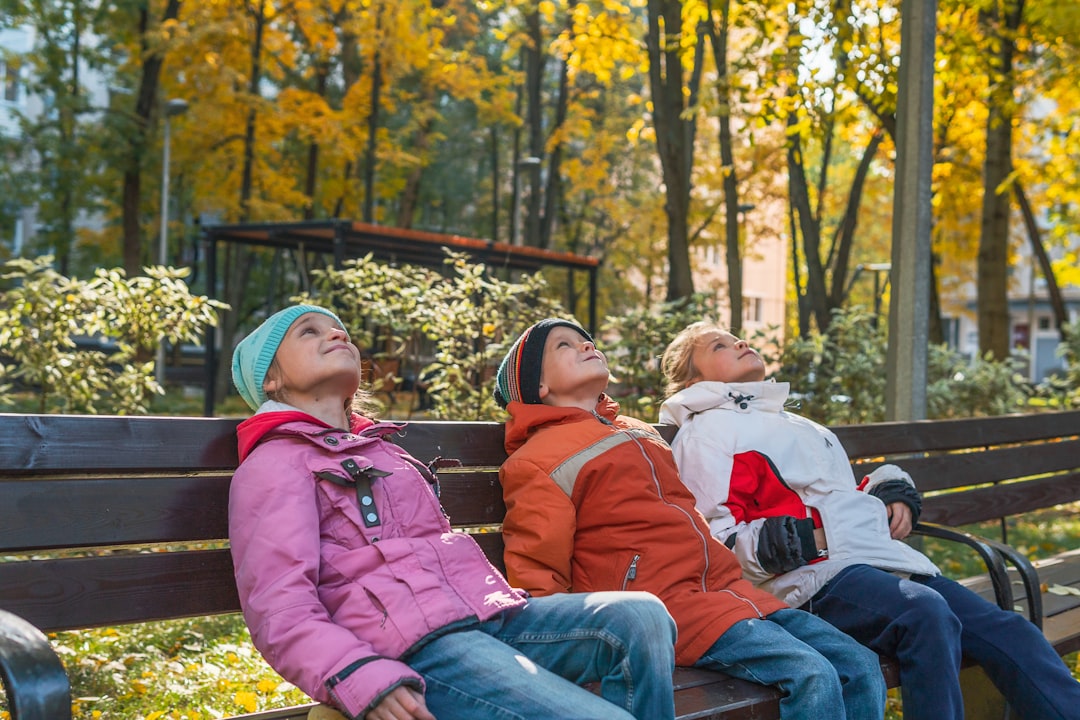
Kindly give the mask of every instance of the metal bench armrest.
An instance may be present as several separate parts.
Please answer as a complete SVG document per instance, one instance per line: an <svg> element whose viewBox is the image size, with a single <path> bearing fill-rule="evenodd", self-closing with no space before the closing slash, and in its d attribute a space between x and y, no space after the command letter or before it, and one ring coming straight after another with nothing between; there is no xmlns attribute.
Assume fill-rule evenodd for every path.
<svg viewBox="0 0 1080 720"><path fill-rule="evenodd" d="M997 605L1003 609L1011 611L1014 609L1012 591L1002 554L996 546L1001 544L982 537L937 524L919 522L911 532L918 534L963 544L973 549L979 555L987 569L992 584Z"/></svg>
<svg viewBox="0 0 1080 720"><path fill-rule="evenodd" d="M71 697L69 680L62 663L50 645L45 635L32 624L9 612L0 610L0 677L6 689L8 704L13 720L71 720Z"/></svg>

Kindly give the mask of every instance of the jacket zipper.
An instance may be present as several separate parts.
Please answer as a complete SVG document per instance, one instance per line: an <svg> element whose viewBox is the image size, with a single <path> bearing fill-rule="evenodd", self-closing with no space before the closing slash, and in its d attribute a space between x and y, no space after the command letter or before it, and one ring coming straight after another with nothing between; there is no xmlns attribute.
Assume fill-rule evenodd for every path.
<svg viewBox="0 0 1080 720"><path fill-rule="evenodd" d="M627 590L630 583L637 578L637 565L640 558L640 554L635 554L624 576L624 580L622 585L621 590Z"/></svg>
<svg viewBox="0 0 1080 720"><path fill-rule="evenodd" d="M707 544L712 538L704 536L688 514L687 518L690 523L691 527L702 541L702 546L705 568L701 575L701 586L703 591L708 591L706 579L711 564L709 558ZM633 438L643 456L650 466L654 482L658 495L662 501L681 511L681 507L667 502L663 494L659 479L656 472L655 466L645 449L637 438ZM753 601L726 587L723 591L740 600L752 609L761 620L766 617ZM627 579L634 579L629 576L631 572L636 578L636 569L637 555L627 574ZM627 589L625 581L623 589Z"/></svg>

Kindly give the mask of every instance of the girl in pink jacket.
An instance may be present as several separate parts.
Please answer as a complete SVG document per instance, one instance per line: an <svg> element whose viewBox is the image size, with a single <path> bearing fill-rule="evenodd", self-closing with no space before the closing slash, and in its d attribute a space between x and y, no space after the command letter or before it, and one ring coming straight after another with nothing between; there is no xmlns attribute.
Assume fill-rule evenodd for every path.
<svg viewBox="0 0 1080 720"><path fill-rule="evenodd" d="M278 673L317 700L335 706L348 717L375 720L446 720L450 718L614 718L665 719L674 717L672 685L674 625L660 601L645 593L596 593L530 599L507 583L468 535L452 531L435 495L429 470L388 439L404 426L373 421L353 411L361 376L360 356L336 315L320 307L299 304L276 313L238 344L233 356L232 378L243 399L258 412L238 427L240 462L230 488L230 540L240 601L254 644ZM577 685L598 681L600 697Z"/></svg>

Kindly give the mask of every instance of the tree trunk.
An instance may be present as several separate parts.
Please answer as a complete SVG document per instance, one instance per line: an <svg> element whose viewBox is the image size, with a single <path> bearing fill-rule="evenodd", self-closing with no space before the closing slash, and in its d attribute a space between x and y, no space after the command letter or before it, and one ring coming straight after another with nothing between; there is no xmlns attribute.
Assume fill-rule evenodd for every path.
<svg viewBox="0 0 1080 720"><path fill-rule="evenodd" d="M1017 181L1013 187L1027 232L1033 255L1037 260L1042 274L1046 282L1049 300L1055 319L1055 326L1059 333L1064 333L1069 320L1066 306L1048 255L1042 241L1040 232L1032 209L1022 185ZM1033 332L1035 328L1031 328L1028 332Z"/></svg>
<svg viewBox="0 0 1080 720"><path fill-rule="evenodd" d="M307 198L303 214L305 220L315 219L316 196L320 146L316 140L309 143L305 173L304 191ZM327 63L321 61L318 65L315 90L319 97L325 98L329 68Z"/></svg>
<svg viewBox="0 0 1080 720"><path fill-rule="evenodd" d="M874 133L861 159L852 183L844 216L837 234L831 265L831 290L828 297L828 306L830 311L842 307L846 293L848 269L857 226L857 219L864 185L876 153L884 137L883 129L878 128Z"/></svg>
<svg viewBox="0 0 1080 720"><path fill-rule="evenodd" d="M551 249L553 245L552 236L557 225L558 209L562 194L561 187L561 162L563 147L561 142L551 148L548 159L548 172L546 186L544 192L544 210L540 220L538 246L545 249ZM565 60L560 63L559 93L556 99L555 116L552 133L557 133L566 122L569 102L569 66Z"/></svg>
<svg viewBox="0 0 1080 720"><path fill-rule="evenodd" d="M977 263L978 329L980 352L1000 360L1008 357L1010 349L1010 321L1007 296L1007 269L1009 245L1009 214L1011 194L1008 187L1003 187L1011 171L1012 124L1014 113L1014 78L1012 66L1015 49L1013 38L1022 14L1023 0L1005 0L1002 13L996 5L989 10L980 12L980 22L988 37L996 44L997 52L991 57L985 164L983 174L984 192Z"/></svg>
<svg viewBox="0 0 1080 720"><path fill-rule="evenodd" d="M372 79L371 102L368 120L368 134L364 165L364 189L363 220L368 223L373 223L375 219L374 204L374 185L376 172L377 154L377 134L380 118L380 100L382 79L381 52L377 45L374 54L372 64ZM377 33L376 43L382 42Z"/></svg>
<svg viewBox="0 0 1080 720"><path fill-rule="evenodd" d="M682 3L677 0L647 0L648 21L647 48L649 60L649 76L657 147L666 189L665 208L668 224L669 283L666 299L670 301L688 298L694 291L689 255L688 230L688 216L690 189L688 180L693 158L692 130L694 121L683 117L684 109L681 54L679 47Z"/></svg>
<svg viewBox="0 0 1080 720"><path fill-rule="evenodd" d="M814 319L820 332L824 332L830 326L831 318L828 308L824 269L820 255L820 229L812 212L800 141L798 133L789 134L787 157L791 203L798 222L803 241L803 252L807 275L806 296L807 309ZM788 119L789 127L794 126L798 119L793 113Z"/></svg>
<svg viewBox="0 0 1080 720"><path fill-rule="evenodd" d="M146 151L147 135L157 97L161 70L164 58L161 52L150 53L147 44L147 36L150 30L148 9L145 5L140 9L138 33L141 39L143 56L139 84L136 91L136 102L133 114L134 119L125 166L123 170L122 195L123 262L125 271L131 276L140 273L143 262L143 241L141 225L141 178L142 166ZM177 19L181 0L167 0L161 22Z"/></svg>
<svg viewBox="0 0 1080 720"><path fill-rule="evenodd" d="M417 209L425 167L424 160L429 143L432 128L434 124L430 115L419 121L411 143L415 154L420 160L407 176L401 193L396 226L403 228L413 228L415 215ZM427 105L434 104L434 90L429 86L424 88L424 102L420 105Z"/></svg>
<svg viewBox="0 0 1080 720"><path fill-rule="evenodd" d="M729 303L729 328L732 334L742 335L743 301L743 251L741 239L742 230L737 173L735 166L731 125L731 109L732 103L727 59L730 3L726 0L722 0L717 8L710 7L710 19L708 26L717 77L715 85L717 96L719 131L719 146L722 166L725 170L723 181L725 212L725 240ZM718 13L719 29L713 19L714 12Z"/></svg>
<svg viewBox="0 0 1080 720"><path fill-rule="evenodd" d="M252 47L250 55L251 63L251 74L248 89L250 107L246 118L245 127L242 174L240 192L240 222L250 221L250 203L253 191L253 174L257 111L256 101L259 96L261 77L261 52L264 28L266 23L265 12L265 0L260 0L257 8L252 10L254 22Z"/></svg>
<svg viewBox="0 0 1080 720"><path fill-rule="evenodd" d="M542 206L540 175L540 164L532 162L531 157L541 161L544 157L544 140L542 110L542 83L546 58L542 49L543 40L539 12L535 9L526 16L526 26L529 42L524 51L526 63L525 84L528 142L530 156L529 171L525 176L528 183L527 204L527 214L525 218L523 244L532 247L540 247L540 210Z"/></svg>

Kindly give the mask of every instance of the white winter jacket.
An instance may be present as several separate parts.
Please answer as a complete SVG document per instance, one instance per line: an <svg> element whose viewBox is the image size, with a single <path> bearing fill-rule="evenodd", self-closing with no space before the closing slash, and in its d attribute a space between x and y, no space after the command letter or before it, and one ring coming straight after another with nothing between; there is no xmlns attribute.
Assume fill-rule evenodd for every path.
<svg viewBox="0 0 1080 720"><path fill-rule="evenodd" d="M661 407L659 422L680 427L672 445L682 480L697 497L697 506L709 522L711 532L735 551L742 564L745 577L796 608L803 605L843 568L862 563L887 571L933 575L940 573L929 559L905 543L891 538L885 503L868 493L883 482L903 480L914 487L908 474L890 464L876 470L860 491L846 454L835 435L824 426L783 410L789 391L789 384L768 381L744 383L699 382L670 397ZM780 516L813 518L815 526L824 527L829 555L777 575L763 568L759 554L759 537L768 518Z"/></svg>

